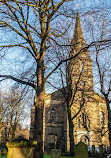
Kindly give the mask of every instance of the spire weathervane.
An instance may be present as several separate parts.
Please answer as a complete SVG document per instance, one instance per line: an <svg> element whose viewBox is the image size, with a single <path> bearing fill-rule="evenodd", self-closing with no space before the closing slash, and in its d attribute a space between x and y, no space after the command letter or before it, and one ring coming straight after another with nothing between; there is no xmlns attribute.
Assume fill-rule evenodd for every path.
<svg viewBox="0 0 111 158"><path fill-rule="evenodd" d="M78 3L76 5L77 11L78 13L79 8L79 4Z"/></svg>

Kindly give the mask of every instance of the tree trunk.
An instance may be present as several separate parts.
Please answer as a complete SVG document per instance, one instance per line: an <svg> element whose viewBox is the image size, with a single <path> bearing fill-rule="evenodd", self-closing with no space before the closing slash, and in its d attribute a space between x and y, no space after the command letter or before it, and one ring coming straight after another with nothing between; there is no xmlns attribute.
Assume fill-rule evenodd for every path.
<svg viewBox="0 0 111 158"><path fill-rule="evenodd" d="M71 85L72 81L70 77L68 79L68 76L70 76L69 73L67 77L66 75L67 83L68 87L67 85L68 91L67 89L68 93L66 98L68 99L66 99L67 105L67 110L69 125L69 131L70 145L70 155L72 156L76 155L75 154L74 146L75 148L74 140L73 129L74 131L74 126L72 118L71 110L72 102L72 92ZM70 72L69 71L68 69L66 73Z"/></svg>
<svg viewBox="0 0 111 158"><path fill-rule="evenodd" d="M111 129L110 125L111 127L110 122L110 112L109 99L107 93L105 96L106 106L107 104L108 116L108 126L109 134L109 138L110 148L111 146Z"/></svg>
<svg viewBox="0 0 111 158"><path fill-rule="evenodd" d="M36 94L37 92L37 98L35 110L34 131L34 140L37 140L37 145L34 152L34 158L43 158L43 110L44 106L45 92L44 76L44 65L43 60L42 62L38 62L37 65L37 89Z"/></svg>
<svg viewBox="0 0 111 158"><path fill-rule="evenodd" d="M69 127L69 131L70 145L70 156L74 156L75 152L74 154L74 137L73 132L74 126L71 115L71 111L69 107L68 109L68 113Z"/></svg>

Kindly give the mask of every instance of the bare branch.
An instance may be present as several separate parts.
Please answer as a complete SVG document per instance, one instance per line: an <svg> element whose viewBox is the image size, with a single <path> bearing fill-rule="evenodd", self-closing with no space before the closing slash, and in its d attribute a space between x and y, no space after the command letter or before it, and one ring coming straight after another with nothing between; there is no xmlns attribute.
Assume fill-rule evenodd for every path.
<svg viewBox="0 0 111 158"><path fill-rule="evenodd" d="M11 79L22 84L28 85L34 88L35 90L36 88L36 86L30 82L24 81L15 77L14 77L10 75L0 75L0 77L4 78L5 79Z"/></svg>
<svg viewBox="0 0 111 158"><path fill-rule="evenodd" d="M95 42L91 42L89 45L83 48L76 54L75 55L64 60L61 60L59 63L48 75L45 79L45 82L52 74L55 71L58 69L58 68L63 63L73 59L77 57L80 53L82 53L86 51L91 47L95 46L95 45L103 45L104 46L107 45L111 43L111 39L108 40L103 40L103 41L95 41ZM60 45L60 46L70 46L70 45ZM72 46L72 45L71 46Z"/></svg>

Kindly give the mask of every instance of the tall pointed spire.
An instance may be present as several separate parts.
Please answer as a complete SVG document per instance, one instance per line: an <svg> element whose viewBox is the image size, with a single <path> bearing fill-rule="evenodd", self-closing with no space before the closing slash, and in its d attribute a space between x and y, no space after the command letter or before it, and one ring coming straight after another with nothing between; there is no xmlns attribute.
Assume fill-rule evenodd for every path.
<svg viewBox="0 0 111 158"><path fill-rule="evenodd" d="M78 11L77 12L76 21L74 35L72 41L73 44L77 44L80 43L85 44L86 42L84 39L82 30L80 21L80 17Z"/></svg>

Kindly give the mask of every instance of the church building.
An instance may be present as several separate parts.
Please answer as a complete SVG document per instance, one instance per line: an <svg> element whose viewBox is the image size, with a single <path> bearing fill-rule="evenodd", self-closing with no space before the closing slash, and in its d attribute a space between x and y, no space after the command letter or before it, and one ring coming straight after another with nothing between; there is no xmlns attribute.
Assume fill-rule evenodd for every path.
<svg viewBox="0 0 111 158"><path fill-rule="evenodd" d="M69 151L70 147L69 124L68 113L68 109L72 110L71 111L71 117L73 124L73 129L74 143L77 144L81 141L85 143L90 147L94 145L97 147L102 144L105 146L109 146L108 135L108 116L106 104L104 98L93 90L93 84L92 65L92 61L89 55L89 50L84 50L86 51L81 51L77 57L70 60L67 66L67 87L58 90L51 94L46 94L45 97L44 115L43 120L43 136L44 150L49 151L56 146L57 148L61 148L64 152ZM71 44L71 50L69 56L73 56L79 52L79 51L86 46L86 42L84 38L81 26L80 20L79 13L77 13L75 28L73 38ZM34 116L35 110L34 105L31 110L31 121L30 134L30 138L33 138L34 124Z"/></svg>

